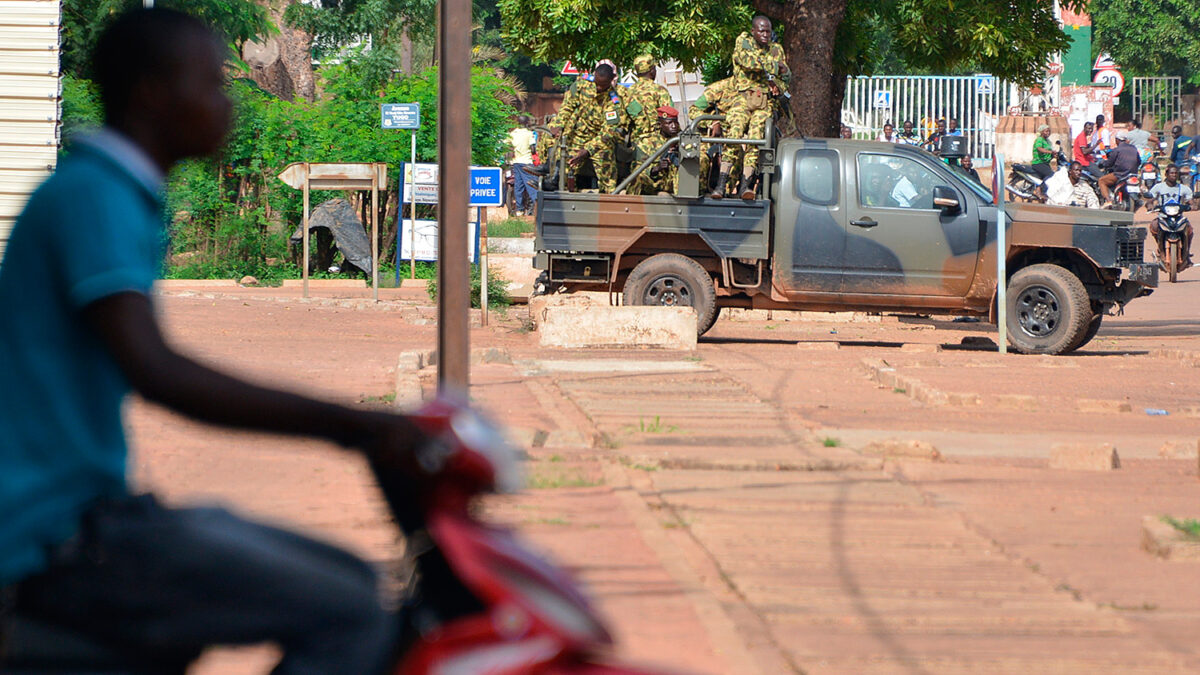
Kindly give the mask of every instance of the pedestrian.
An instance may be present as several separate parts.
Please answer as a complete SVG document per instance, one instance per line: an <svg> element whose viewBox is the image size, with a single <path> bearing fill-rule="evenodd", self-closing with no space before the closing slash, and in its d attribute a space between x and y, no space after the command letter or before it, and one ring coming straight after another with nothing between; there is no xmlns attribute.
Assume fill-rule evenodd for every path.
<svg viewBox="0 0 1200 675"><path fill-rule="evenodd" d="M564 130L563 144L570 169L578 171L586 160L590 160L601 192L612 193L616 186L615 146L629 127L629 121L624 98L618 87L614 87L615 71L611 65L602 62L593 71L593 86L589 88L581 87L576 96L577 105L571 110L570 135Z"/></svg>
<svg viewBox="0 0 1200 675"><path fill-rule="evenodd" d="M1177 166L1181 166L1187 163L1190 159L1191 155L1197 152L1197 144L1196 140L1183 134L1181 125L1174 125L1171 131L1172 137L1169 158L1170 162Z"/></svg>
<svg viewBox="0 0 1200 675"><path fill-rule="evenodd" d="M533 176L525 171L526 167L534 166L533 155L536 139L531 127L530 117L522 113L517 119L517 125L509 134L507 140L510 146L511 169L514 183L514 207L516 216L522 216L532 212L536 197L536 190L533 186Z"/></svg>
<svg viewBox="0 0 1200 675"><path fill-rule="evenodd" d="M729 138L755 140L764 139L766 124L774 109L773 97L780 96L790 83L791 75L782 46L773 41L772 25L769 18L759 15L752 20L751 31L740 34L735 43L733 54L734 85L739 94L727 114L726 131ZM723 198L725 186L733 164L740 158L744 162L738 191L742 199L754 199L756 194L753 180L759 154L757 145L742 146L736 145L727 149L722 158L718 184L710 196L715 199Z"/></svg>
<svg viewBox="0 0 1200 675"><path fill-rule="evenodd" d="M941 142L943 138L947 136L947 124L945 119L938 119L936 123L936 129L922 142L922 147L936 155L940 156L941 152Z"/></svg>
<svg viewBox="0 0 1200 675"><path fill-rule="evenodd" d="M843 124L840 128L839 133L839 137L843 139L853 139L853 132L851 127Z"/></svg>
<svg viewBox="0 0 1200 675"><path fill-rule="evenodd" d="M635 58L633 64L637 80L626 91L627 104L626 109L631 123L630 140L635 152L634 159L635 167L639 165L654 153L662 142L660 130L658 109L664 106L670 107L673 103L672 97L664 87L656 83L657 69L652 55L644 54Z"/></svg>
<svg viewBox="0 0 1200 675"><path fill-rule="evenodd" d="M894 132L894 127L890 121L884 124L883 130L876 140L880 142L893 143L898 142Z"/></svg>
<svg viewBox="0 0 1200 675"><path fill-rule="evenodd" d="M914 129L914 123L910 120L905 120L902 124L902 130L899 134L899 142L905 144L919 146L921 143L920 137Z"/></svg>
<svg viewBox="0 0 1200 675"><path fill-rule="evenodd" d="M33 194L15 224L0 277L0 302L9 320L0 323L0 587L18 615L125 650L153 672L174 672L209 645L273 642L282 648L277 674L382 673L394 648L398 621L380 606L375 572L363 561L330 545L240 518L221 508L170 508L130 486L126 433L121 420L121 405L131 387L147 400L209 424L321 438L361 450L375 460L414 466L413 450L426 439L406 416L326 403L238 380L180 354L162 336L153 285L165 252L164 176L179 159L215 154L229 128L232 106L224 92L226 44L195 19L167 9L137 9L116 18L100 36L91 59L105 120L102 131L76 141L70 154Z"/></svg>
<svg viewBox="0 0 1200 675"><path fill-rule="evenodd" d="M983 185L977 170L973 168L973 158L968 154L960 158L959 163L959 168L963 174L975 181L977 184Z"/></svg>

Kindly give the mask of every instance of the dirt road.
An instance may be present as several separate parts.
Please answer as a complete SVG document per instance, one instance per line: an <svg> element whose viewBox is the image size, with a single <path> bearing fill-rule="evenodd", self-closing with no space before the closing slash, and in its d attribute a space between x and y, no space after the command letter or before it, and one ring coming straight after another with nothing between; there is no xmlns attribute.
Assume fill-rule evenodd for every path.
<svg viewBox="0 0 1200 675"><path fill-rule="evenodd" d="M495 347L510 358L474 367L472 397L524 437L545 441L529 450L530 491L489 502L488 510L567 563L594 592L629 656L699 673L1196 672L1200 664L1193 628L1200 623L1199 563L1159 561L1139 549L1141 517L1162 514L1199 518L1195 449L1200 433L1200 274L1191 269L1179 283L1131 304L1127 315L1108 319L1096 340L1080 355L1054 358L1011 356L961 348L962 338L996 337L986 326L911 317L883 317L877 322L721 320L695 353L541 351L517 309L472 332L472 347ZM419 296L403 296L376 306L339 289L307 303L280 290L175 288L161 302L172 338L200 358L250 377L361 405L385 405L393 392L399 352L434 348L435 327ZM139 402L130 408L139 481L178 502L220 499L261 517L284 521L344 544L386 567L400 554L361 463L318 443L201 428ZM1123 468L1103 473L1048 469L1050 447L1062 441L1115 444ZM945 457L942 462L884 459L866 448L884 437L930 442ZM195 670L202 673L263 672L271 652L260 650L215 653ZM1190 446L1190 459L1159 458L1168 442L1179 457ZM419 373L431 391L433 371Z"/></svg>

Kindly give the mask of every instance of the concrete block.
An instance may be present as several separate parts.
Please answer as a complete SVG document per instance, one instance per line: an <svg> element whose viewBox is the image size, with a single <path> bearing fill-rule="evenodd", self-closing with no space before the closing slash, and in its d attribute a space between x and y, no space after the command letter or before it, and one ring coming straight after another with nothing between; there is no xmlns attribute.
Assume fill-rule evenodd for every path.
<svg viewBox="0 0 1200 675"><path fill-rule="evenodd" d="M322 288L359 288L370 287L370 283L360 279L315 279L309 278L309 286L311 289ZM303 279L287 279L282 281L282 287L287 288L292 288L303 287Z"/></svg>
<svg viewBox="0 0 1200 675"><path fill-rule="evenodd" d="M489 262L492 254L500 254L523 255L530 261L535 254L535 239L523 237L494 237L488 236L488 242Z"/></svg>
<svg viewBox="0 0 1200 675"><path fill-rule="evenodd" d="M961 392L947 392L947 404L954 406L976 406L981 404L981 398L977 393Z"/></svg>
<svg viewBox="0 0 1200 675"><path fill-rule="evenodd" d="M236 287L239 285L237 280L231 279L164 279L155 282L155 286L160 289L167 290L192 287L196 288L223 287Z"/></svg>
<svg viewBox="0 0 1200 675"><path fill-rule="evenodd" d="M488 269L490 278L500 278L506 281L510 295L526 299L530 297L535 282L541 271L533 267L532 254L493 254L488 255Z"/></svg>
<svg viewBox="0 0 1200 675"><path fill-rule="evenodd" d="M501 348L490 347L488 348L476 348L471 350L470 359L472 365L489 364L512 364L512 359L507 349Z"/></svg>
<svg viewBox="0 0 1200 675"><path fill-rule="evenodd" d="M559 293L559 294L536 296L528 299L528 310L530 319L535 323L535 328L543 323L546 317L546 310L551 307L578 307L609 306L607 300L602 301L593 293Z"/></svg>
<svg viewBox="0 0 1200 675"><path fill-rule="evenodd" d="M929 353L938 352L942 350L941 344L925 343L904 343L901 347L901 352L918 353Z"/></svg>
<svg viewBox="0 0 1200 675"><path fill-rule="evenodd" d="M1193 561L1200 560L1200 540L1189 536L1172 525L1163 521L1160 516L1144 516L1143 521L1143 531L1142 548L1153 555L1166 560L1186 560Z"/></svg>
<svg viewBox="0 0 1200 675"><path fill-rule="evenodd" d="M1130 403L1126 401L1098 399L1077 399L1076 406L1078 412L1091 413L1112 413L1131 412L1132 408Z"/></svg>
<svg viewBox="0 0 1200 675"><path fill-rule="evenodd" d="M546 307L538 312L540 319L538 329L541 347L564 348L614 347L646 347L676 350L695 350L697 342L696 312L690 307L633 306L573 306L559 305Z"/></svg>
<svg viewBox="0 0 1200 675"><path fill-rule="evenodd" d="M888 439L886 440L872 442L863 448L863 452L875 455L880 455L886 459L899 460L914 460L938 462L943 460L943 455L931 444L925 441L913 440Z"/></svg>
<svg viewBox="0 0 1200 675"><path fill-rule="evenodd" d="M403 408L415 408L423 403L423 392L418 372L411 370L398 370L396 376L394 405Z"/></svg>
<svg viewBox="0 0 1200 675"><path fill-rule="evenodd" d="M1110 444L1100 444L1070 443L1068 444L1057 444L1052 447L1050 455L1049 467L1055 469L1102 471L1109 471L1120 468L1120 461L1116 448Z"/></svg>
<svg viewBox="0 0 1200 675"><path fill-rule="evenodd" d="M409 350L400 353L398 357L397 366L397 371L417 371L437 364L437 350Z"/></svg>
<svg viewBox="0 0 1200 675"><path fill-rule="evenodd" d="M1197 460L1200 455L1200 441L1193 442L1189 441L1167 441L1160 448L1158 452L1159 458L1166 459L1174 459Z"/></svg>
<svg viewBox="0 0 1200 675"><path fill-rule="evenodd" d="M428 280L424 279L401 279L401 288L414 288L423 290L428 288Z"/></svg>
<svg viewBox="0 0 1200 675"><path fill-rule="evenodd" d="M840 349L840 343L833 341L802 341L797 343L797 348L801 350L826 351L835 351Z"/></svg>
<svg viewBox="0 0 1200 675"><path fill-rule="evenodd" d="M1001 408L1032 411L1038 408L1037 398L1030 395L1021 395L1005 394L996 396L996 403L997 407Z"/></svg>
<svg viewBox="0 0 1200 675"><path fill-rule="evenodd" d="M591 448L594 440L575 430L555 430L547 433L544 441L541 447L548 449Z"/></svg>

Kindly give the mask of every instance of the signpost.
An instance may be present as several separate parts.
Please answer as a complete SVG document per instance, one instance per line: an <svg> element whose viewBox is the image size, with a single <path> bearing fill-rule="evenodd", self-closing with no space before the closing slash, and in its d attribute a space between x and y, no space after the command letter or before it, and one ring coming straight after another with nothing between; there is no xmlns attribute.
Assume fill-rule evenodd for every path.
<svg viewBox="0 0 1200 675"><path fill-rule="evenodd" d="M996 245L997 267L997 307L998 347L1001 354L1007 354L1007 340L1006 259L1007 255L1006 236L1007 220L1004 195L1005 190L1004 171L1004 159L1002 154L998 153L993 158L993 190L995 203L997 207L997 224Z"/></svg>
<svg viewBox="0 0 1200 675"><path fill-rule="evenodd" d="M411 160L411 165L416 166L416 134L420 127L420 103L386 103L381 105L381 125L383 129L391 129L410 130ZM410 203L410 222L415 230L416 210L416 187L413 181L413 199ZM403 202L404 173L401 178L401 202ZM412 279L415 278L415 259L411 264ZM435 194L433 203L437 203ZM397 264L397 282L399 273Z"/></svg>
<svg viewBox="0 0 1200 675"><path fill-rule="evenodd" d="M878 90L873 93L873 107L877 109L890 109L892 106L892 92L889 90Z"/></svg>

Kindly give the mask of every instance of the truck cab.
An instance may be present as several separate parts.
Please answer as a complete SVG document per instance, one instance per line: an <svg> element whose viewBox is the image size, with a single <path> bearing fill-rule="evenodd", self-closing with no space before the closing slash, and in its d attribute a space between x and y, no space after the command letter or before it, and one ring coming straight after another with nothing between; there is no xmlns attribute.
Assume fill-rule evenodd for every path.
<svg viewBox="0 0 1200 675"><path fill-rule="evenodd" d="M1156 287L1157 267L1142 262L1146 228L1134 226L1130 213L1023 204L1007 204L1003 219L988 190L925 151L908 145L856 140L789 138L771 142L763 157L764 186L760 200L714 199L697 194L688 163L694 136L685 133L679 140L682 160L678 193L672 197L547 192L539 195L535 266L543 270L546 290L587 288L621 293L624 304L685 304L696 308L701 333L711 327L722 307L832 311L912 312L996 318L996 234L1000 222L1006 227L1009 338L1016 350L1059 354L1077 349L1093 337L1105 314Z"/></svg>

